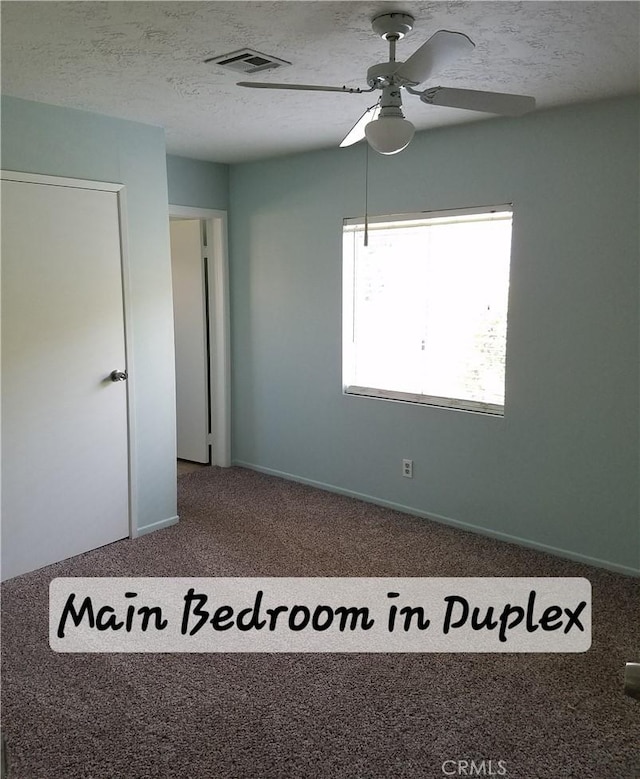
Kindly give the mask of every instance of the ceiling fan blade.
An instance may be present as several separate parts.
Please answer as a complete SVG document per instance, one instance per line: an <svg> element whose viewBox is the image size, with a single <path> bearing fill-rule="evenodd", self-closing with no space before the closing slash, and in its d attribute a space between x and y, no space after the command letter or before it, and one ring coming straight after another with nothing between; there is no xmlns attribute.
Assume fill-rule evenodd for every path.
<svg viewBox="0 0 640 779"><path fill-rule="evenodd" d="M536 104L535 98L528 96L482 91L441 87L435 87L420 93L420 99L427 104L478 111L509 116L518 116L533 110Z"/></svg>
<svg viewBox="0 0 640 779"><path fill-rule="evenodd" d="M368 108L352 128L340 144L341 148L355 144L365 138L365 128L368 123L377 119L381 109L379 101L377 104Z"/></svg>
<svg viewBox="0 0 640 779"><path fill-rule="evenodd" d="M406 60L396 71L394 75L407 82L418 84L424 82L433 72L441 70L460 57L471 52L475 47L473 41L463 33L441 30L433 35Z"/></svg>
<svg viewBox="0 0 640 779"><path fill-rule="evenodd" d="M237 82L238 86L253 88L266 89L300 90L307 91L317 91L338 92L355 94L373 91L372 89L349 88L345 86L340 87L316 85L286 84L282 83L250 82Z"/></svg>

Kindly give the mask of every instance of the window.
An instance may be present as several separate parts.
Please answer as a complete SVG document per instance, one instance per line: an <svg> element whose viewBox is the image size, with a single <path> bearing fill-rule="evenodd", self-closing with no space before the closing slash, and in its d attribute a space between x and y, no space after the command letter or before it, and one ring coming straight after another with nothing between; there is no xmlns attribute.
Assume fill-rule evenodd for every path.
<svg viewBox="0 0 640 779"><path fill-rule="evenodd" d="M441 212L369 218L367 247L364 243L364 220L346 219L343 230L344 283L343 288L343 381L345 393L397 400L503 415L504 411L506 338L512 214L510 205Z"/></svg>

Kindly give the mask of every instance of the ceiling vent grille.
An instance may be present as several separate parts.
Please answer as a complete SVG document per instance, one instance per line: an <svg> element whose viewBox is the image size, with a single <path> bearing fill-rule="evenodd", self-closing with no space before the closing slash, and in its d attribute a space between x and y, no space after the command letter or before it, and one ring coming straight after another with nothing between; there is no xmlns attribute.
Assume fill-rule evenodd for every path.
<svg viewBox="0 0 640 779"><path fill-rule="evenodd" d="M209 58L203 61L206 63L213 63L237 72L246 73L254 73L270 69L278 68L285 65L290 65L291 63L273 56L264 54L250 49L242 49L223 55Z"/></svg>

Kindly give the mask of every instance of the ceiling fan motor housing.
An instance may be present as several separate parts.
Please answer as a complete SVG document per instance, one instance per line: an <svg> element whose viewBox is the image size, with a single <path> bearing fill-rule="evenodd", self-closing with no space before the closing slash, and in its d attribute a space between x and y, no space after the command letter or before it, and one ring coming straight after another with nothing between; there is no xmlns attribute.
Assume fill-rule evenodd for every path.
<svg viewBox="0 0 640 779"><path fill-rule="evenodd" d="M370 87L375 88L382 88L391 85L393 82L393 76L394 72L402 62L389 62L383 63L370 67L367 72L367 82Z"/></svg>

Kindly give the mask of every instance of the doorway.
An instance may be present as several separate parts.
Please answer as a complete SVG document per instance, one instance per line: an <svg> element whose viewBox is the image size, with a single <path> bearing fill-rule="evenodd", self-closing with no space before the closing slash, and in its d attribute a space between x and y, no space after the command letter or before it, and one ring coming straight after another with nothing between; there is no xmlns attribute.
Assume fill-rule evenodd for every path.
<svg viewBox="0 0 640 779"><path fill-rule="evenodd" d="M176 415L178 472L183 473L195 468L211 465L226 467L231 465L230 422L229 296L226 212L181 206L169 206L170 219L176 358Z"/></svg>

